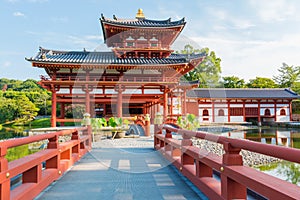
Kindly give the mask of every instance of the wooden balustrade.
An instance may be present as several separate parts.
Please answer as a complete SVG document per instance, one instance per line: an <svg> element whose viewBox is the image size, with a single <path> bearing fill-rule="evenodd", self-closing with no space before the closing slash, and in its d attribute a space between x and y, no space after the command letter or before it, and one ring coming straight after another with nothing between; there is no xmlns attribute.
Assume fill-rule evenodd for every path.
<svg viewBox="0 0 300 200"><path fill-rule="evenodd" d="M32 199L40 193L44 189L54 181L56 180L67 170L85 154L91 149L91 126L66 130L21 138L10 139L5 141L0 142L0 200L19 199ZM44 140L48 140L47 148L38 152L10 162L9 163L5 157L9 148L15 147ZM10 185L12 178L21 175L22 179L21 184L12 189ZM68 135L72 136L69 141L59 142L59 137L66 136Z"/></svg>
<svg viewBox="0 0 300 200"><path fill-rule="evenodd" d="M300 163L300 150L278 146L265 144L244 140L230 138L202 132L196 132L174 128L168 125L162 125L154 137L154 147L158 150L192 182L206 195L211 199L247 199L247 188L268 199L300 199L300 187L291 183L269 175L252 168L243 165L242 156L238 153L243 149L279 158L293 162ZM221 157L194 146L192 146L191 137L203 139L222 144L226 154ZM182 135L183 139L179 140L173 139L171 131ZM220 180L213 177L213 171L220 173Z"/></svg>

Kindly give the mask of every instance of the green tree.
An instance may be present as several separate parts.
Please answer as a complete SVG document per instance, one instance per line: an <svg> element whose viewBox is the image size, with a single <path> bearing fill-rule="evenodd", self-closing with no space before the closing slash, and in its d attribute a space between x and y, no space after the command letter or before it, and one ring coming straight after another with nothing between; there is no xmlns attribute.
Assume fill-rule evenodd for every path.
<svg viewBox="0 0 300 200"><path fill-rule="evenodd" d="M33 120L36 115L37 117L38 111L39 110L35 105L35 104L30 101L29 98L24 95L20 95L16 100L17 104L17 118L22 121L26 121L25 122Z"/></svg>
<svg viewBox="0 0 300 200"><path fill-rule="evenodd" d="M268 78L261 77L257 77L254 79L250 79L248 83L247 82L247 87L252 88L277 88L278 86L272 79Z"/></svg>
<svg viewBox="0 0 300 200"><path fill-rule="evenodd" d="M223 81L222 83L224 86L224 88L243 88L245 87L245 83L244 79L241 79L235 76L229 76L225 77L222 77Z"/></svg>
<svg viewBox="0 0 300 200"><path fill-rule="evenodd" d="M14 120L17 114L17 104L15 100L3 97L0 97L0 123L4 123L5 122Z"/></svg>
<svg viewBox="0 0 300 200"><path fill-rule="evenodd" d="M40 92L44 90L40 85L39 86L36 80L28 79L27 80L23 82L18 86L20 87L13 89L16 91L31 92Z"/></svg>
<svg viewBox="0 0 300 200"><path fill-rule="evenodd" d="M292 90L298 94L300 94L300 82L294 82L291 88Z"/></svg>
<svg viewBox="0 0 300 200"><path fill-rule="evenodd" d="M290 66L285 63L283 63L281 67L278 69L279 75L277 76L273 76L273 80L282 88L286 88L293 87L293 84L298 81L299 81L300 77L300 66Z"/></svg>
<svg viewBox="0 0 300 200"><path fill-rule="evenodd" d="M204 60L197 66L192 70L183 76L183 79L189 81L199 80L200 82L199 88L200 87L215 87L219 85L220 76L221 70L221 59L217 57L214 51L210 51L209 48L195 49L190 45L186 45L184 48L180 53L189 55L195 53L205 53L206 56Z"/></svg>

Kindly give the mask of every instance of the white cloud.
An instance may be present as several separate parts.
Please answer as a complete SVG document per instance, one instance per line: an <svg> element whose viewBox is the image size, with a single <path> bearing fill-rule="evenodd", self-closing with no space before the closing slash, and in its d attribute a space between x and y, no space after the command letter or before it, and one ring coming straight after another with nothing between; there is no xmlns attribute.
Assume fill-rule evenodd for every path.
<svg viewBox="0 0 300 200"><path fill-rule="evenodd" d="M222 76L230 76L234 75L247 80L255 78L256 76L272 78L277 72L277 71L282 64L284 62L290 65L299 66L300 62L298 54L300 50L300 36L296 35L290 35L276 41L266 41L252 40L248 41L238 40L232 40L220 37L194 37L192 40L204 47L208 47L217 53L215 54L222 59L221 65L222 69Z"/></svg>
<svg viewBox="0 0 300 200"><path fill-rule="evenodd" d="M21 12L17 11L18 12L15 12L14 11L13 16L18 17L25 17L25 14Z"/></svg>
<svg viewBox="0 0 300 200"><path fill-rule="evenodd" d="M101 35L88 35L84 37L85 39L90 40L102 40L103 38L103 36Z"/></svg>
<svg viewBox="0 0 300 200"><path fill-rule="evenodd" d="M65 23L69 22L69 19L66 17L54 17L50 19L52 20L50 21L53 21L55 23Z"/></svg>
<svg viewBox="0 0 300 200"><path fill-rule="evenodd" d="M298 6L295 4L293 4L293 1L281 0L271 0L273 1L265 0L250 0L250 5L255 9L262 20L265 21L269 22L274 21L283 21L290 17L294 17L297 13L298 12L296 8Z"/></svg>
<svg viewBox="0 0 300 200"><path fill-rule="evenodd" d="M4 67L9 67L13 64L9 61L5 61L3 64Z"/></svg>
<svg viewBox="0 0 300 200"><path fill-rule="evenodd" d="M90 51L91 50L93 50L98 49L100 44L104 42L100 41L103 40L103 37L98 35L88 35L84 36L67 36L67 37L71 43L80 48L85 48Z"/></svg>
<svg viewBox="0 0 300 200"><path fill-rule="evenodd" d="M255 26L251 21L240 16L239 17L235 16L229 12L228 11L228 10L217 8L207 7L206 9L209 14L214 20L215 21L213 27L214 30L218 30L235 29L248 29Z"/></svg>

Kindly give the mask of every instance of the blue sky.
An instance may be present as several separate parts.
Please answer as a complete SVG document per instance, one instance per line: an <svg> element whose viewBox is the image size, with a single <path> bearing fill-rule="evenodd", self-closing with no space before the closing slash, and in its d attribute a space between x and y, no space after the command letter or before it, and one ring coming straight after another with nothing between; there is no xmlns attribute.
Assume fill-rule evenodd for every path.
<svg viewBox="0 0 300 200"><path fill-rule="evenodd" d="M300 66L300 0L245 0L241 1L235 0L228 1L220 0L208 0L190 1L174 0L170 1L156 0L132 0L124 1L80 0L73 1L61 0L0 0L1 35L0 40L0 78L4 77L24 80L29 78L38 79L40 74L47 74L41 69L34 68L23 58L33 56L37 53L39 46L49 49L68 50L81 50L86 49L92 51L96 49L105 49L99 18L102 12L106 17L111 18L113 14L120 18L134 18L138 8L142 8L146 17L150 19L166 19L170 17L175 20L185 17L187 24L174 48L179 49L187 43L191 44L196 48L208 47L215 52L221 58L222 76L230 76L234 75L249 80L257 76L272 78L284 61L289 65Z"/></svg>

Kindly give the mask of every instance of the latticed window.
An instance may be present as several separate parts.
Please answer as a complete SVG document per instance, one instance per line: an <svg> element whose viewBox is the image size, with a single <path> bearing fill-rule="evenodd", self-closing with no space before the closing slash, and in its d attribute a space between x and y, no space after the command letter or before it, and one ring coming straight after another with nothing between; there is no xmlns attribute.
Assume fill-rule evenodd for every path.
<svg viewBox="0 0 300 200"><path fill-rule="evenodd" d="M286 110L285 109L281 109L280 111L280 115L286 115Z"/></svg>
<svg viewBox="0 0 300 200"><path fill-rule="evenodd" d="M224 110L223 109L219 109L218 112L218 116L224 116Z"/></svg>
<svg viewBox="0 0 300 200"><path fill-rule="evenodd" d="M243 108L230 108L230 115L233 116L243 116Z"/></svg>
<svg viewBox="0 0 300 200"><path fill-rule="evenodd" d="M258 108L245 108L245 115L248 116L257 116L258 114Z"/></svg>

